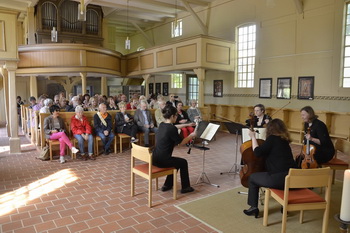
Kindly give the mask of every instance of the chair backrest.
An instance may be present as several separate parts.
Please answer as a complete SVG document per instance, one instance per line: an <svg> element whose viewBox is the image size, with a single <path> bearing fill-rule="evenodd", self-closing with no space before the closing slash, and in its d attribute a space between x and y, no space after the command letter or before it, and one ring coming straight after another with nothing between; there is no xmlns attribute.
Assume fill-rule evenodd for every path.
<svg viewBox="0 0 350 233"><path fill-rule="evenodd" d="M340 151L348 156L350 156L350 142L343 139L337 139L335 143L335 149L336 151Z"/></svg>
<svg viewBox="0 0 350 233"><path fill-rule="evenodd" d="M132 157L150 164L152 163L152 153L151 153L149 148L148 147L144 147L137 145L134 143L132 143L131 155Z"/></svg>
<svg viewBox="0 0 350 233"><path fill-rule="evenodd" d="M291 169L290 168L289 173L286 177L286 180L285 189L292 188L306 188L315 187L313 188L320 187L330 187L332 180L331 168L327 167L326 168L306 169Z"/></svg>

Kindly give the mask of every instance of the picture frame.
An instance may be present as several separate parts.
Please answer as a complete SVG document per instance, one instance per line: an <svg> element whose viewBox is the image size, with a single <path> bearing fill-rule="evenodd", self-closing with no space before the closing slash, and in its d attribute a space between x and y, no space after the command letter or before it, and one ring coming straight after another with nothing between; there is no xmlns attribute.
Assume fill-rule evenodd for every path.
<svg viewBox="0 0 350 233"><path fill-rule="evenodd" d="M272 98L272 78L260 78L259 81L259 98Z"/></svg>
<svg viewBox="0 0 350 233"><path fill-rule="evenodd" d="M279 99L291 99L291 92L292 78L290 77L280 77L278 78L277 79L277 89L276 98Z"/></svg>
<svg viewBox="0 0 350 233"><path fill-rule="evenodd" d="M169 83L167 82L162 83L163 85L163 96L168 96L169 94Z"/></svg>
<svg viewBox="0 0 350 233"><path fill-rule="evenodd" d="M223 97L223 80L214 80L213 83L213 96L216 97Z"/></svg>
<svg viewBox="0 0 350 233"><path fill-rule="evenodd" d="M149 93L147 94L153 94L154 92L154 84L153 83L149 83Z"/></svg>
<svg viewBox="0 0 350 233"><path fill-rule="evenodd" d="M156 83L155 86L155 94L157 95L161 94L161 83Z"/></svg>
<svg viewBox="0 0 350 233"><path fill-rule="evenodd" d="M304 77L299 77L298 80L298 94L297 98L299 99L312 100L314 99L314 76L306 76Z"/></svg>

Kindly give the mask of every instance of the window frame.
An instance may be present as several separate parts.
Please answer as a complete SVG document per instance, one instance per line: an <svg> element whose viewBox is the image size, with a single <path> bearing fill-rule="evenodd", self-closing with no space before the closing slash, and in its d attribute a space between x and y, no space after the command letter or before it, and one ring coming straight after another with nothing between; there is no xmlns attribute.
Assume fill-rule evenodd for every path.
<svg viewBox="0 0 350 233"><path fill-rule="evenodd" d="M172 21L171 24L171 38L176 38L182 36L183 28L183 23L182 19L175 19L177 23L177 27L175 27L175 21ZM179 33L176 33L177 32Z"/></svg>
<svg viewBox="0 0 350 233"><path fill-rule="evenodd" d="M175 89L179 89L183 87L183 81L182 83L183 79L183 74L179 73L172 73L171 76L171 88ZM179 79L177 80L174 79Z"/></svg>
<svg viewBox="0 0 350 233"><path fill-rule="evenodd" d="M350 1L345 1L344 8L344 12L343 31L342 40L343 40L342 44L341 71L341 79L339 80L340 86L340 87L345 88L350 88L350 54L347 57L346 54L347 49L350 52ZM349 74L346 78L345 76L345 69L347 69L349 73ZM349 35L347 35L347 26L349 29ZM346 60L349 62L348 66L346 66ZM345 85L345 83L346 82L349 84ZM347 36L348 38L348 42L347 41ZM349 44L348 46L347 43Z"/></svg>
<svg viewBox="0 0 350 233"><path fill-rule="evenodd" d="M187 91L186 92L186 96L189 101L193 99L195 99L198 103L199 95L199 81L197 75L192 75L188 74L186 78L187 83L186 87ZM196 84L192 84L190 80L192 78L197 80ZM194 96L190 93L195 93L196 97L192 97ZM192 86L196 86L198 88L191 88ZM193 89L197 89L197 91L192 91Z"/></svg>

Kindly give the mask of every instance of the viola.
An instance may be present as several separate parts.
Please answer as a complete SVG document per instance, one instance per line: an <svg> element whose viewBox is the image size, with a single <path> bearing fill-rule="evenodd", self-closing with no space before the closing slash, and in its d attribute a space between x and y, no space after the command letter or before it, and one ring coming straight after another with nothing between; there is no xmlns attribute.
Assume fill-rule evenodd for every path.
<svg viewBox="0 0 350 233"><path fill-rule="evenodd" d="M243 143L240 148L240 151L242 155L243 166L241 170L240 171L240 175L241 183L244 187L248 188L248 184L249 178L250 175L256 172L260 172L265 171L265 158L263 157L259 157L255 156L252 147L252 140L250 140ZM250 130L254 132L254 115L252 112L250 115L251 119L250 120ZM264 140L261 139L257 139L258 144L259 146L263 144Z"/></svg>
<svg viewBox="0 0 350 233"><path fill-rule="evenodd" d="M306 145L304 145L302 149L302 153L304 158L301 163L301 167L302 169L306 169L317 168L318 166L317 162L314 158L314 155L316 151L316 147L315 146L310 144L310 140L308 138L306 141ZM307 130L307 134L310 134L310 126Z"/></svg>

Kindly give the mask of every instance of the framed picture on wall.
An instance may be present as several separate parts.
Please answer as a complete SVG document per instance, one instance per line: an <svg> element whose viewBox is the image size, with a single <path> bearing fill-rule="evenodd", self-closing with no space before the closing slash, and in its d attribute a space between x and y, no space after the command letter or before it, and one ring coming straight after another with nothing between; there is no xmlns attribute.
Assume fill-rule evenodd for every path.
<svg viewBox="0 0 350 233"><path fill-rule="evenodd" d="M272 78L260 78L259 83L259 98L271 98L272 96Z"/></svg>
<svg viewBox="0 0 350 233"><path fill-rule="evenodd" d="M313 100L314 98L314 76L309 76L305 77L299 77L298 82L298 99L302 99Z"/></svg>
<svg viewBox="0 0 350 233"><path fill-rule="evenodd" d="M121 93L123 93L123 91L122 86L113 85L109 85L108 88L108 96L115 96Z"/></svg>
<svg viewBox="0 0 350 233"><path fill-rule="evenodd" d="M214 86L213 95L215 97L223 97L223 80L214 80L214 83L213 88Z"/></svg>
<svg viewBox="0 0 350 233"><path fill-rule="evenodd" d="M154 92L154 87L153 83L149 83L149 93L147 94L153 94Z"/></svg>
<svg viewBox="0 0 350 233"><path fill-rule="evenodd" d="M277 93L276 95L277 99L291 99L291 77L282 77L277 79Z"/></svg>
<svg viewBox="0 0 350 233"><path fill-rule="evenodd" d="M156 95L161 94L161 83L156 83L155 86L155 93Z"/></svg>
<svg viewBox="0 0 350 233"><path fill-rule="evenodd" d="M163 85L163 96L168 96L169 94L169 83L168 82L164 82Z"/></svg>

